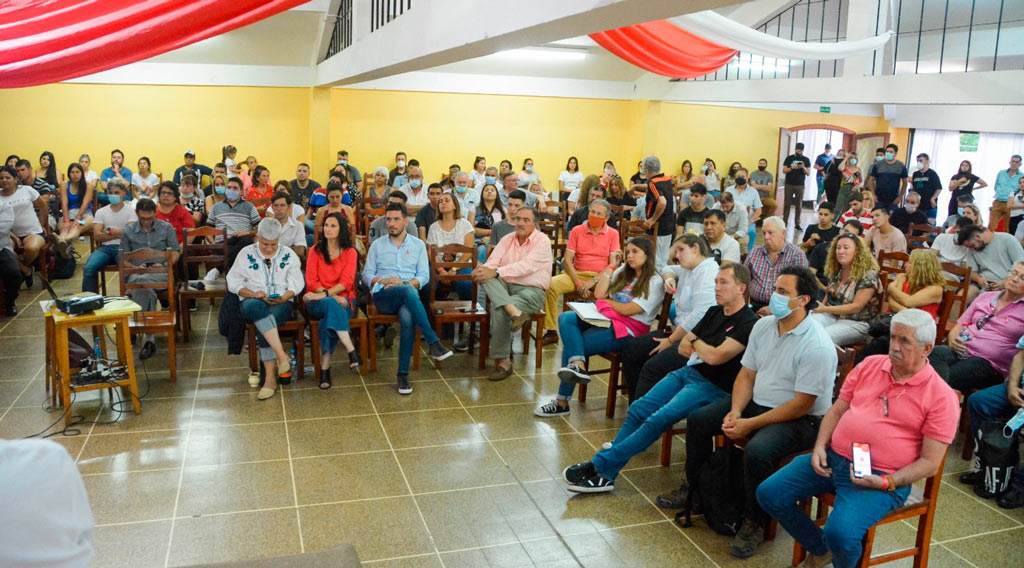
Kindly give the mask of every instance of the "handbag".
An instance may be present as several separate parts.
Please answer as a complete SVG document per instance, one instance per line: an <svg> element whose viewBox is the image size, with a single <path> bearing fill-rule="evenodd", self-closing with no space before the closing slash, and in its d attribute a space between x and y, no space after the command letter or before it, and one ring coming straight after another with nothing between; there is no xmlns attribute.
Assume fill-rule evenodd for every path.
<svg viewBox="0 0 1024 568"><path fill-rule="evenodd" d="M978 495L998 496L1009 488L1019 461L1019 438L1013 431L1008 438L1004 433L1004 423L996 422L988 422L981 425L976 433L977 452L981 470L984 474L974 489Z"/></svg>
<svg viewBox="0 0 1024 568"><path fill-rule="evenodd" d="M889 336L891 327L891 323L894 315L893 313L881 313L875 315L869 322L868 334L874 338Z"/></svg>

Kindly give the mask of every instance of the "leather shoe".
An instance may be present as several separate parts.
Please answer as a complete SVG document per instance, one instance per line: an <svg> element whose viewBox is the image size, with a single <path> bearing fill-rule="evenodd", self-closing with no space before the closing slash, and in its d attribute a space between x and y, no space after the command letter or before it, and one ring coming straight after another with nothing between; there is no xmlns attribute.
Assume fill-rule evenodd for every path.
<svg viewBox="0 0 1024 568"><path fill-rule="evenodd" d="M548 330L550 331L546 331L542 338L541 347L552 344L557 344L559 340L559 337L557 332L553 330Z"/></svg>
<svg viewBox="0 0 1024 568"><path fill-rule="evenodd" d="M155 354L156 350L155 343L152 341L146 341L141 348L139 356L140 360L145 360L151 358Z"/></svg>
<svg viewBox="0 0 1024 568"><path fill-rule="evenodd" d="M5 309L5 315L11 317L17 316L18 312L18 311L17 307L13 304L12 304Z"/></svg>
<svg viewBox="0 0 1024 568"><path fill-rule="evenodd" d="M1014 509L1024 506L1024 487L1018 484L1014 483L1009 489L1000 496L998 498L996 502L1000 508L1009 509Z"/></svg>
<svg viewBox="0 0 1024 568"><path fill-rule="evenodd" d="M959 482L963 484L972 486L977 484L983 477L983 473L980 469L975 471L970 471L960 474L957 478Z"/></svg>
<svg viewBox="0 0 1024 568"><path fill-rule="evenodd" d="M498 367L489 375L488 379L491 381L499 381L503 380L512 375L513 371L511 367L505 368Z"/></svg>

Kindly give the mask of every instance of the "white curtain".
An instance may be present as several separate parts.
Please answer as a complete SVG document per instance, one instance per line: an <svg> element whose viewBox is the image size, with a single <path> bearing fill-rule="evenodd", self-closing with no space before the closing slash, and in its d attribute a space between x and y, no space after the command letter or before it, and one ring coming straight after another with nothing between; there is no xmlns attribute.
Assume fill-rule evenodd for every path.
<svg viewBox="0 0 1024 568"><path fill-rule="evenodd" d="M818 193L816 177L817 171L813 169L816 157L823 152L825 144L831 144L833 156L835 151L843 147L843 132L824 129L811 129L809 130L799 130L795 132L795 136L791 138L791 146L795 146L795 142L804 142L804 155L810 160L812 167L811 172L805 179L804 201L816 201Z"/></svg>
<svg viewBox="0 0 1024 568"><path fill-rule="evenodd" d="M941 224L946 219L949 199L948 184L951 177L955 174L962 160L971 161L973 173L988 183L988 187L973 190L975 201L982 213L983 221L987 224L989 210L993 201L995 180L999 171L1008 168L1010 156L1024 153L1024 134L1004 133L980 133L977 151L968 152L960 150L960 132L947 130L915 129L913 146L909 155L908 169L911 173L917 169L916 156L921 153L927 153L930 158L930 168L936 171L943 183L943 191L938 200L938 210L937 222Z"/></svg>

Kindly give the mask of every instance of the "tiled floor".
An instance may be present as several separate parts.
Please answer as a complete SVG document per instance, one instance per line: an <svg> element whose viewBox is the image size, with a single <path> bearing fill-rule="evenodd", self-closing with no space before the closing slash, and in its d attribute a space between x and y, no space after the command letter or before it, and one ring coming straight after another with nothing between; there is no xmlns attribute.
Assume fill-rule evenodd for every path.
<svg viewBox="0 0 1024 568"><path fill-rule="evenodd" d="M745 564L727 555L728 540L709 531L699 520L693 528L681 529L651 502L657 494L676 488L680 482L686 445L677 438L671 468L659 466L656 446L631 461L612 494L581 496L567 492L559 478L563 467L590 457L602 442L612 439L626 412L621 400L614 420L604 417L603 383L592 384L586 405L574 402L571 416L545 420L532 416L533 408L556 392L558 352L549 346L539 370L531 357L518 357L515 376L492 384L466 355L459 354L434 371L424 357L422 370L413 373L415 393L405 398L394 390L395 351L384 351L377 374L350 375L341 363L334 368L335 388L321 392L309 378L260 403L246 383L246 357L225 355L225 342L216 331L216 311L205 304L193 321L198 329L191 344L180 344L178 382L168 382L164 351L139 368L140 389L150 388L140 415L114 413L95 396L81 396L72 409L85 420L79 435L51 437L66 447L81 468L96 519L96 566L159 567L315 551L349 541L368 566L788 566L793 541L783 532ZM1024 510L1004 511L974 496L953 478L965 465L953 455L948 460L931 551L931 566L1018 566L1024 533ZM0 437L30 436L58 420L62 412L44 410L42 323L36 306L38 286L20 297L21 315L0 322ZM914 526L899 524L880 531L876 552L912 543ZM80 280L59 282L58 291L72 291Z"/></svg>

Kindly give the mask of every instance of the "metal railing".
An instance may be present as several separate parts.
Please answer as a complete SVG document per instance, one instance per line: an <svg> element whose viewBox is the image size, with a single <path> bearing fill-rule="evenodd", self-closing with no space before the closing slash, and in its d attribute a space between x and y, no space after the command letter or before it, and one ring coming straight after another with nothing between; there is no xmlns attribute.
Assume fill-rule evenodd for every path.
<svg viewBox="0 0 1024 568"><path fill-rule="evenodd" d="M411 9L412 0L371 0L371 22L370 31L373 32L402 14Z"/></svg>
<svg viewBox="0 0 1024 568"><path fill-rule="evenodd" d="M328 59L351 45L353 41L353 0L341 0L338 12L335 18L331 39L326 56Z"/></svg>
<svg viewBox="0 0 1024 568"><path fill-rule="evenodd" d="M362 22L366 22L367 14L361 11L355 15L354 8L355 0L341 0L337 14L335 15L331 38L325 59L333 56L352 45L355 38L354 30L356 17ZM411 9L412 0L372 0L368 1L369 9L369 29L371 33L379 29L389 22Z"/></svg>

